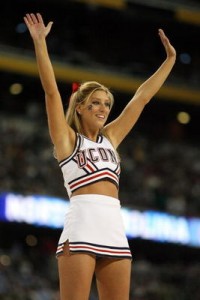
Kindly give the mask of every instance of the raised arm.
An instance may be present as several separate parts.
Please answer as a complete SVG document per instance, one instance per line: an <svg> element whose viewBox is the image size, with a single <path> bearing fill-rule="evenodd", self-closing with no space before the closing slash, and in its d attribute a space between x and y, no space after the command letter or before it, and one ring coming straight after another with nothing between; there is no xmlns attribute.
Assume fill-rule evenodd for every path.
<svg viewBox="0 0 200 300"><path fill-rule="evenodd" d="M117 118L106 126L105 130L110 138L114 146L117 148L118 146L133 127L139 117L145 106L152 98L156 94L163 84L170 73L172 69L176 59L176 52L173 46L171 45L169 40L162 29L159 29L159 35L166 52L166 59L153 75L142 84L137 90L134 96L126 106L118 118Z"/></svg>
<svg viewBox="0 0 200 300"><path fill-rule="evenodd" d="M46 38L50 31L52 26L53 22L50 22L45 26L41 15L39 13L35 14L26 14L24 20L27 26L31 36L33 40L35 51L37 64L40 78L45 94L46 107L48 119L49 130L52 141L55 146L57 156L59 160L71 154L74 144L75 138L75 134L73 130L67 125L64 112L61 97L57 85L53 68L49 56L46 42Z"/></svg>

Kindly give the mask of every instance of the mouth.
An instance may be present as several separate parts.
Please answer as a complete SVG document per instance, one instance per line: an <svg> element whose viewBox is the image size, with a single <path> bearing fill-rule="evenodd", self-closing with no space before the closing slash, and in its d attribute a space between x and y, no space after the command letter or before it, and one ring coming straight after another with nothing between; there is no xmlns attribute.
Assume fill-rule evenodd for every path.
<svg viewBox="0 0 200 300"><path fill-rule="evenodd" d="M105 120L105 116L103 115L99 114L95 116L98 117L96 118L103 120Z"/></svg>

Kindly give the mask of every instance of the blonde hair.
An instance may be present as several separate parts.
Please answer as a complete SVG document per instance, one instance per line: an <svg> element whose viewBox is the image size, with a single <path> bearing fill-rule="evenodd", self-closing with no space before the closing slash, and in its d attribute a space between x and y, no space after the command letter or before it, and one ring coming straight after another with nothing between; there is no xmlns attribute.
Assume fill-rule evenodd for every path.
<svg viewBox="0 0 200 300"><path fill-rule="evenodd" d="M111 101L111 105L110 107L111 109L114 103L114 98L112 94L108 88L101 84L95 81L89 81L83 83L79 86L78 90L73 93L72 94L69 101L69 105L66 114L66 120L69 126L71 126L76 132L81 133L82 133L80 118L79 114L77 112L76 108L78 104L88 103L87 102L93 93L98 90L105 91Z"/></svg>

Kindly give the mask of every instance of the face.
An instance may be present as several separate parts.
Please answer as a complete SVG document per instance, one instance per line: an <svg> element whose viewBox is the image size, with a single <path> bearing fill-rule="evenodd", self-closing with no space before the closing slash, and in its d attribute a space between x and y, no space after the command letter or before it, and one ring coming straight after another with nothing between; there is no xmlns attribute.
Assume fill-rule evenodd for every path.
<svg viewBox="0 0 200 300"><path fill-rule="evenodd" d="M88 100L87 103L79 105L77 108L78 113L80 113L82 125L84 129L91 130L89 129L97 130L101 129L104 125L107 120L108 116L110 112L111 105L111 101L106 92L101 90L96 90L91 96Z"/></svg>

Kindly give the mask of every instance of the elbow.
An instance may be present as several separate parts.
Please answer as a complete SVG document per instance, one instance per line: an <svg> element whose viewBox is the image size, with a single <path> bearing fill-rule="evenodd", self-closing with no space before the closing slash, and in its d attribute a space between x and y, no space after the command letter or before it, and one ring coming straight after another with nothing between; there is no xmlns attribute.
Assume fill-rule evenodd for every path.
<svg viewBox="0 0 200 300"><path fill-rule="evenodd" d="M138 97L139 101L144 108L147 103L148 105L148 103L151 99L153 96L148 93L144 91L140 91L140 93L138 93Z"/></svg>
<svg viewBox="0 0 200 300"><path fill-rule="evenodd" d="M141 91L139 93L140 102L143 103L144 107L147 103L148 104L158 91L159 90L158 88L152 89L154 88L151 88L147 89L141 89Z"/></svg>
<svg viewBox="0 0 200 300"><path fill-rule="evenodd" d="M146 95L143 99L143 105L146 106L150 101L153 97L153 95L150 96Z"/></svg>
<svg viewBox="0 0 200 300"><path fill-rule="evenodd" d="M45 90L45 97L46 99L50 98L54 98L58 96L59 94L60 96L60 94L57 88L53 88L51 89Z"/></svg>

